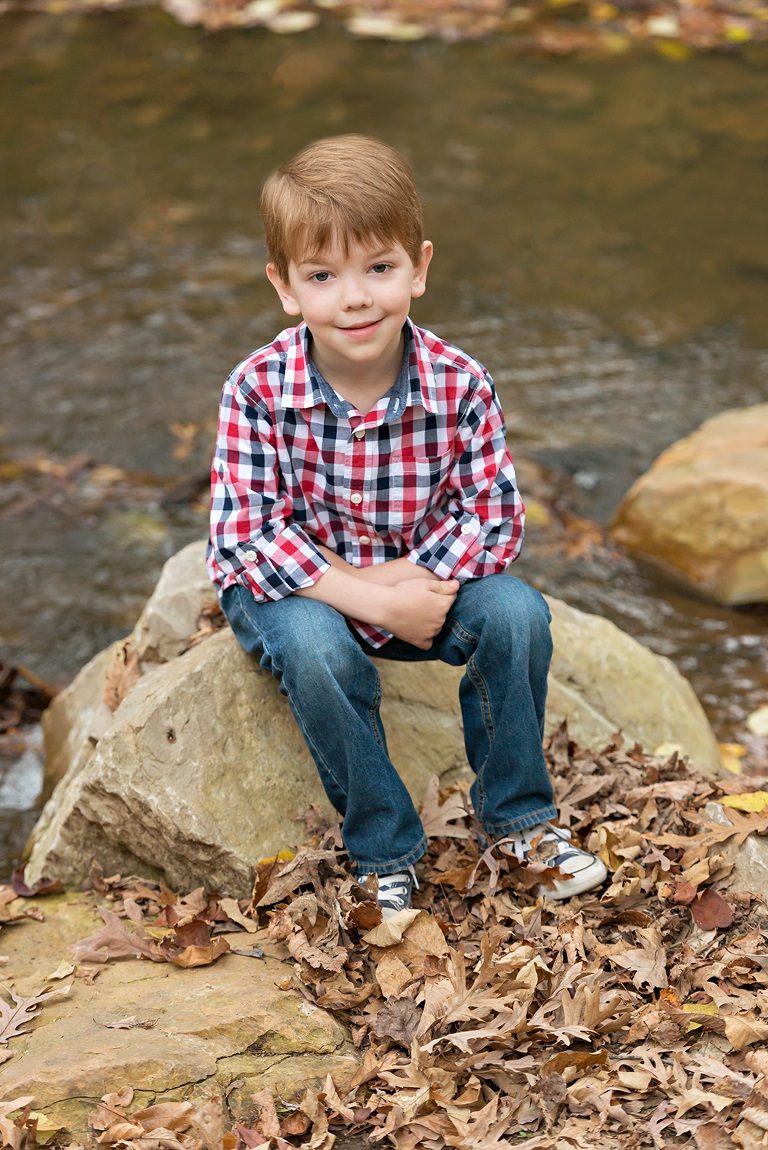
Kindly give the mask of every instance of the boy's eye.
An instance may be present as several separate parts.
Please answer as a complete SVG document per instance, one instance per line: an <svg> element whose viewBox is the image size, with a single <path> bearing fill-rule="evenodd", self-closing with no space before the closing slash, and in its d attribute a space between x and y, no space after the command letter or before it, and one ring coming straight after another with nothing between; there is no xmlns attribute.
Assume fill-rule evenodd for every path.
<svg viewBox="0 0 768 1150"><path fill-rule="evenodd" d="M378 274L380 274L387 271L390 266L386 263L378 263L372 266L372 270Z"/></svg>
<svg viewBox="0 0 768 1150"><path fill-rule="evenodd" d="M311 278L316 282L321 283L327 282L329 277L330 273L322 271L324 272L318 272L313 274Z"/></svg>

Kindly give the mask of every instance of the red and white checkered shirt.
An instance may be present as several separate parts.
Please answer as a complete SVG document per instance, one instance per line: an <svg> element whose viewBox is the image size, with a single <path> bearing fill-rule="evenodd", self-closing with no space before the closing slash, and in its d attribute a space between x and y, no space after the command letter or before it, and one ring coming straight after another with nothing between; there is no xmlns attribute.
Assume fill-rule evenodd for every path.
<svg viewBox="0 0 768 1150"><path fill-rule="evenodd" d="M315 544L321 543L358 568L404 556L441 576L465 581L501 571L518 556L522 544L524 511L506 442L504 420L490 376L477 361L408 321L403 369L394 387L365 415L333 391L310 361L306 324L284 331L269 345L251 354L230 375L223 390L212 476L210 575L220 592L235 582L250 589L258 601L275 600L312 585L330 566ZM373 647L382 646L392 635L368 624L351 620L356 631Z"/></svg>

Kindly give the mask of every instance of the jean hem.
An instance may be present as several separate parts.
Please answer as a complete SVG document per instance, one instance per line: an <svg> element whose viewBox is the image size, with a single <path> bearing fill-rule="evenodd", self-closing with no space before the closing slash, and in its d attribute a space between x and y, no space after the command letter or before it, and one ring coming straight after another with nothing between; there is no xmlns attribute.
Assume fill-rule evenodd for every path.
<svg viewBox="0 0 768 1150"><path fill-rule="evenodd" d="M541 809L505 823L494 824L483 821L482 828L491 838L498 838L536 825L542 822L558 818L558 810L554 804Z"/></svg>
<svg viewBox="0 0 768 1150"><path fill-rule="evenodd" d="M406 855L398 859L379 862L368 862L350 858L352 871L358 875L373 873L383 876L400 872L413 865L426 854L428 847L427 838L423 837L417 847Z"/></svg>

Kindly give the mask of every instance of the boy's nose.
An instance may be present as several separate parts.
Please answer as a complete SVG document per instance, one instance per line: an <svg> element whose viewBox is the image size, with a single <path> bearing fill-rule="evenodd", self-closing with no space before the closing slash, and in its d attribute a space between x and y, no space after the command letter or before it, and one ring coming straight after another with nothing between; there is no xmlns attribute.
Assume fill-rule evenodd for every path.
<svg viewBox="0 0 768 1150"><path fill-rule="evenodd" d="M366 282L364 278L350 277L344 281L343 288L342 306L347 310L352 310L371 305L372 299Z"/></svg>

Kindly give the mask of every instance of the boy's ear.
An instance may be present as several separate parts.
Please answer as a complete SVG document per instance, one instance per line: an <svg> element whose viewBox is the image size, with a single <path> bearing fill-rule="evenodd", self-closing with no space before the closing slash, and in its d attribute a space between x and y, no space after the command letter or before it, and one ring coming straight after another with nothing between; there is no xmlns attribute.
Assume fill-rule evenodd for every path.
<svg viewBox="0 0 768 1150"><path fill-rule="evenodd" d="M416 298L424 294L426 287L427 272L433 253L433 244L429 241L424 241L422 247L421 257L418 264L414 267L414 278L411 293L412 297Z"/></svg>
<svg viewBox="0 0 768 1150"><path fill-rule="evenodd" d="M284 310L288 315L297 316L301 314L301 309L292 292L289 284L285 283L282 279L275 265L269 262L266 269L268 279L278 294Z"/></svg>

